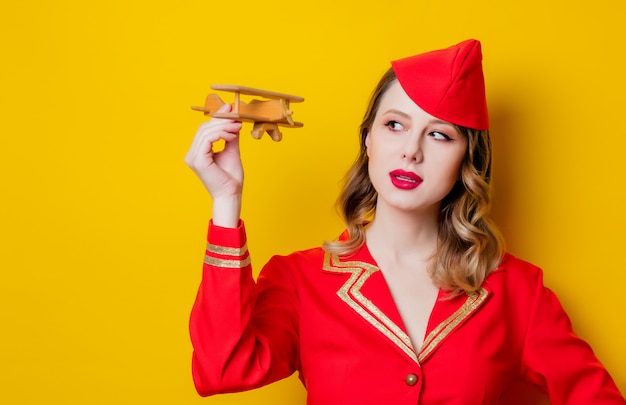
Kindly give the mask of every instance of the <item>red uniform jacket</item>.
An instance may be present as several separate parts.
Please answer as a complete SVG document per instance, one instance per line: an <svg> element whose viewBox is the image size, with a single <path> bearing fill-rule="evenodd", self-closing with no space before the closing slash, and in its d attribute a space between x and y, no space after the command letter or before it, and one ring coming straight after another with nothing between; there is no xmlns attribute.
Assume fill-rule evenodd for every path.
<svg viewBox="0 0 626 405"><path fill-rule="evenodd" d="M587 344L573 333L570 321L553 293L543 285L541 269L507 254L500 267L488 276L479 292L437 301L430 316L425 340L419 353L415 352L385 281L366 247L347 258L330 255L319 248L273 257L262 270L256 283L253 278L243 225L238 230L210 226L202 282L191 314L190 331L193 348L193 378L198 391L202 396L252 389L286 377L297 371L307 390L307 405L449 404L499 404L502 393L521 379L536 385L548 393L552 404L626 404L613 381ZM439 298L445 298L446 292L440 291Z"/></svg>

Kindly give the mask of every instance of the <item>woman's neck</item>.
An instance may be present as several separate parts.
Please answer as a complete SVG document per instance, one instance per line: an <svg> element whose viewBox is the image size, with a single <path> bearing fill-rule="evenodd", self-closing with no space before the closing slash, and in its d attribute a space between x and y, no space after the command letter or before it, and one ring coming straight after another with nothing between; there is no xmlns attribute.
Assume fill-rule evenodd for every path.
<svg viewBox="0 0 626 405"><path fill-rule="evenodd" d="M378 207L374 218L366 230L366 242L369 250L374 254L384 252L386 256L390 255L399 259L405 258L418 259L428 261L436 251L438 231L438 212L423 213L400 211Z"/></svg>

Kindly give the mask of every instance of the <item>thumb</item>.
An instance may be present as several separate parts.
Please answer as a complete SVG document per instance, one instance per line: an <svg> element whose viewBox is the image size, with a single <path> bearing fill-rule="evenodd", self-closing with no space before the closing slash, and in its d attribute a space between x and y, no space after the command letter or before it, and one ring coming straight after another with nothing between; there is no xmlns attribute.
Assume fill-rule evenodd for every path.
<svg viewBox="0 0 626 405"><path fill-rule="evenodd" d="M234 154L232 153L239 155L240 153L240 140L239 142L240 136L238 132L235 137L231 140L226 141L224 145L224 148L222 152L228 154Z"/></svg>
<svg viewBox="0 0 626 405"><path fill-rule="evenodd" d="M220 107L216 112L230 112L232 108L231 104L226 103L221 106Z"/></svg>

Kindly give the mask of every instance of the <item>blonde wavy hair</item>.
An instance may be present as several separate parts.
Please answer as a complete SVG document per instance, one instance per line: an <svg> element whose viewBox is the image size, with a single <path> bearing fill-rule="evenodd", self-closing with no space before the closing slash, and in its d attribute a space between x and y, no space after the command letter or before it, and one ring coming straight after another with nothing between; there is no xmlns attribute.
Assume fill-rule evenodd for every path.
<svg viewBox="0 0 626 405"><path fill-rule="evenodd" d="M488 130L478 130L457 126L458 130L465 136L468 142L468 148L461 167L460 180L443 200L439 220L438 241L436 255L430 270L432 281L440 288L450 291L455 295L462 292L472 292L479 289L487 275L498 266L503 256L504 246L501 234L489 217L491 205L491 143ZM372 218L376 210L377 194L369 178L365 140L375 118L382 96L396 79L393 69L389 69L383 76L372 94L363 120L360 127L360 150L354 163L346 175L345 184L337 202L337 207L346 224L349 237L344 241L325 242L323 246L326 252L343 256L347 256L357 251L365 242L365 226Z"/></svg>

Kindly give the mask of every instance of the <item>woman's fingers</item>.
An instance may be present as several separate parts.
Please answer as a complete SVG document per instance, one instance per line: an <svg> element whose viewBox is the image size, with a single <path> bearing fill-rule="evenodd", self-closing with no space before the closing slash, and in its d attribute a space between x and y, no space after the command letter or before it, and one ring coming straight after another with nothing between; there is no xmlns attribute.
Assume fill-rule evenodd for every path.
<svg viewBox="0 0 626 405"><path fill-rule="evenodd" d="M239 150L239 133L243 124L234 120L213 118L209 121L200 125L185 159L187 164L196 174L213 197L232 199L240 199L243 181L243 170ZM221 152L215 152L214 146L217 141L225 141L225 146ZM230 111L230 105L225 105L217 111L224 112Z"/></svg>
<svg viewBox="0 0 626 405"><path fill-rule="evenodd" d="M203 166L207 166L212 158L213 150L213 144L219 140L223 140L227 143L237 138L242 125L240 122L231 120L214 118L208 122L201 124L194 138L191 146L185 158L186 163L194 170L201 170ZM231 106L226 104L217 111L226 112L230 111Z"/></svg>

